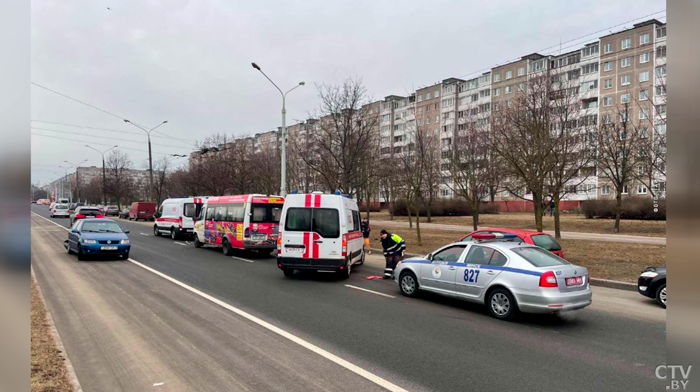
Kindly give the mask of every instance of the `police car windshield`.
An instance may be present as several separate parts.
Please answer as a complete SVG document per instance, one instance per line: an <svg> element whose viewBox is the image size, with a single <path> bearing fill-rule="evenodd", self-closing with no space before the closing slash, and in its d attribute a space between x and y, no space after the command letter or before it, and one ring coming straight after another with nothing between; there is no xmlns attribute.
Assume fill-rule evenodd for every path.
<svg viewBox="0 0 700 392"><path fill-rule="evenodd" d="M122 229L117 223L113 222L84 222L82 229L83 232L92 232L113 233L122 233Z"/></svg>
<svg viewBox="0 0 700 392"><path fill-rule="evenodd" d="M518 247L511 250L536 267L546 267L571 264L565 260L558 257L548 251L538 247Z"/></svg>

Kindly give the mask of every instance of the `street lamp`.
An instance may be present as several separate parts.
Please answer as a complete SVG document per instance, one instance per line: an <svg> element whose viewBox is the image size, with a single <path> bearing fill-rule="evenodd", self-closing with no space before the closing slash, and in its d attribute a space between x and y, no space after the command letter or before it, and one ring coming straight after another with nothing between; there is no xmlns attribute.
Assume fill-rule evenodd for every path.
<svg viewBox="0 0 700 392"><path fill-rule="evenodd" d="M134 123L127 119L125 119L122 121L133 125L147 133L148 139L149 166L149 198L153 201L153 170L152 159L151 144L150 133L157 128L169 122L166 120L151 129L147 129L135 123Z"/></svg>
<svg viewBox="0 0 700 392"><path fill-rule="evenodd" d="M280 196L286 196L286 167L287 145L286 122L286 95L293 90L301 86L305 85L305 82L300 82L295 86L286 92L283 92L262 70L255 62L251 63L253 68L257 70L266 77L281 94L282 96L282 140L281 163L281 177Z"/></svg>
<svg viewBox="0 0 700 392"><path fill-rule="evenodd" d="M76 195L79 203L80 201L80 197L79 193L80 187L78 168L78 166L88 161L87 159L77 164L74 164L68 161L64 161L64 162L69 164L76 169ZM70 197L70 201L72 204L72 191Z"/></svg>
<svg viewBox="0 0 700 392"><path fill-rule="evenodd" d="M102 157L103 185L103 205L107 206L106 187L106 178L105 159L104 154L113 149L118 147L118 145L116 145L104 151L101 151L95 148L88 145L84 145L87 147L100 153Z"/></svg>

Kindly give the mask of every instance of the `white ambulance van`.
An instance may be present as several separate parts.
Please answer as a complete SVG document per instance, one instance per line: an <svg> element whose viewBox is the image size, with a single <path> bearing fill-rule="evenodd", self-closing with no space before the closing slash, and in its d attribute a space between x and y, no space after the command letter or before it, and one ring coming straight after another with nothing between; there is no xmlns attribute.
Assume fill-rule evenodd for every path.
<svg viewBox="0 0 700 392"><path fill-rule="evenodd" d="M185 236L190 237L194 235L194 220L199 214L201 210L203 202L203 198L170 198L163 201L155 215L155 223L153 228L155 236L168 235L174 240L181 236Z"/></svg>
<svg viewBox="0 0 700 392"><path fill-rule="evenodd" d="M278 266L287 277L291 277L295 270L312 270L335 271L343 278L349 278L352 266L363 264L365 259L362 235L360 229L360 213L357 203L348 197L338 194L333 195L317 192L308 194L291 194L286 197L281 215L277 245L277 254Z"/></svg>

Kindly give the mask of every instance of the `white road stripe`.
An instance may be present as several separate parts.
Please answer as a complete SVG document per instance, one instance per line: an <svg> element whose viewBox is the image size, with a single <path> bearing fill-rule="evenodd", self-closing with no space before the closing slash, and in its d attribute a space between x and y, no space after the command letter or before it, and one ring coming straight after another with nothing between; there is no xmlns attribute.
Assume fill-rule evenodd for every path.
<svg viewBox="0 0 700 392"><path fill-rule="evenodd" d="M231 256L231 258L244 261L251 263L255 263L253 262L255 261L251 260L246 259L233 256Z"/></svg>
<svg viewBox="0 0 700 392"><path fill-rule="evenodd" d="M188 246L188 244L180 242L173 242L176 244L184 246Z"/></svg>
<svg viewBox="0 0 700 392"><path fill-rule="evenodd" d="M147 266L129 257L128 261L173 283L236 314L303 347L374 383L390 391L397 392L408 392L408 391L386 380L323 349L311 343L265 321L244 311L226 303L210 295L196 289L180 281ZM35 215L41 218L67 230L68 229L38 214L31 212ZM380 293L376 293L382 295L387 295Z"/></svg>
<svg viewBox="0 0 700 392"><path fill-rule="evenodd" d="M142 232L138 234L145 236L149 236L150 235L146 233L142 233Z"/></svg>
<svg viewBox="0 0 700 392"><path fill-rule="evenodd" d="M395 296L393 296L379 292L367 289L360 287L355 286L346 284L345 287L351 288L367 292L382 296L390 298L395 298Z"/></svg>

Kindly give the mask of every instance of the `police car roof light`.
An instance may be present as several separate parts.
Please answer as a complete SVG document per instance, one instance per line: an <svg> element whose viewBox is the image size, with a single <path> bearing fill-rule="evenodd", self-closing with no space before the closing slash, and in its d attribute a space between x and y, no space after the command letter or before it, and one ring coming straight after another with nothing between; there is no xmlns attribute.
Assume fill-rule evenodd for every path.
<svg viewBox="0 0 700 392"><path fill-rule="evenodd" d="M477 233L472 235L472 238L476 240L486 240L507 239L512 239L518 237L514 234L506 233Z"/></svg>
<svg viewBox="0 0 700 392"><path fill-rule="evenodd" d="M341 193L338 189L335 193L335 195L341 195Z"/></svg>

